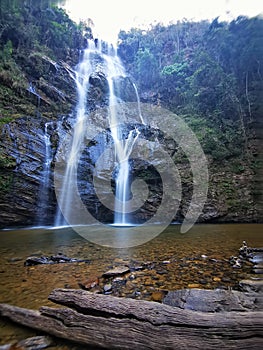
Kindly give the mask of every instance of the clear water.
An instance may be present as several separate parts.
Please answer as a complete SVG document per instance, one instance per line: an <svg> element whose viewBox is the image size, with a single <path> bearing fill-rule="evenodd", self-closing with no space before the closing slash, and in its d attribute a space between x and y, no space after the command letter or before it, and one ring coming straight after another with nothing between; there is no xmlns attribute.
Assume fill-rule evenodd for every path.
<svg viewBox="0 0 263 350"><path fill-rule="evenodd" d="M127 249L116 249L99 246L87 241L75 233L72 229L67 227L56 229L41 228L1 231L0 236L1 243L0 252L0 274L1 278L0 295L0 302L16 305L27 308L37 309L43 305L53 305L47 299L50 292L55 288L79 288L79 283L91 279L95 279L112 267L127 265L141 264L145 262L153 262L159 267L165 268L166 274L156 274L157 268L135 272L136 278L128 283L118 291L120 297L131 297L134 291L138 292L136 298L140 299L151 300L151 296L154 291L178 289L197 286L208 289L220 287L229 288L235 288L240 280L250 276L251 268L233 269L229 262L229 257L238 255L238 251L244 239L251 247L263 247L263 224L231 224L221 225L196 225L187 233L182 235L179 231L180 225L171 225L160 235L151 241L140 246ZM31 255L44 255L48 256L63 253L70 257L90 259L90 264L80 263L43 265L24 267L24 260ZM12 340L22 339L35 333L1 320L0 327L0 344L4 344ZM73 349L71 345L59 343L54 349Z"/></svg>

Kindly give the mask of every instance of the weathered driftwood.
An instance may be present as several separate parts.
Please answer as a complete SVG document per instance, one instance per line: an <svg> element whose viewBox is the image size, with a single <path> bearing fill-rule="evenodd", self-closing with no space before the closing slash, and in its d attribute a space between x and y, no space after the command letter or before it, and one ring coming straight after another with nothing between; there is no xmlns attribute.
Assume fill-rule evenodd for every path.
<svg viewBox="0 0 263 350"><path fill-rule="evenodd" d="M83 344L111 349L193 349L210 349L214 348L231 349L260 349L263 345L263 311L207 313L183 309L153 302L120 298L96 294L81 290L57 289L50 294L49 299L59 304L70 306L65 308L58 308L42 307L39 312L0 303L0 311L1 315L21 324L56 336Z"/></svg>

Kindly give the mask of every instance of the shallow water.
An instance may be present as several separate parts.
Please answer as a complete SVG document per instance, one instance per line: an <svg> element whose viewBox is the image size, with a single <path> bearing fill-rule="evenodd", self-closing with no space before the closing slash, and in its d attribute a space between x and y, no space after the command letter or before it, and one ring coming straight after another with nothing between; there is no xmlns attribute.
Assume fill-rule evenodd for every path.
<svg viewBox="0 0 263 350"><path fill-rule="evenodd" d="M51 229L41 228L0 231L0 302L28 308L37 309L43 305L54 306L47 298L50 292L55 288L79 288L80 283L99 279L99 287L103 288L104 283L111 283L114 287L112 291L113 295L124 297L131 297L139 299L152 300L155 292L172 290L190 287L207 288L237 288L239 280L251 276L251 265L245 265L240 269L234 269L229 262L229 257L238 255L238 251L244 239L250 247L263 247L263 224L229 224L227 225L195 225L187 234L180 234L180 225L171 225L162 234L150 241L140 246L128 248L110 248L98 245L88 241L81 237L72 228ZM24 262L29 255L40 255L51 256L59 253L79 259L89 259L90 262L69 263L25 267ZM13 325L1 319L0 326L0 344L24 338L37 333ZM138 270L131 273L118 285L112 280L104 280L100 278L102 274L111 268L124 265L133 266L141 266L146 263L144 270ZM73 349L72 345L60 344L53 349Z"/></svg>

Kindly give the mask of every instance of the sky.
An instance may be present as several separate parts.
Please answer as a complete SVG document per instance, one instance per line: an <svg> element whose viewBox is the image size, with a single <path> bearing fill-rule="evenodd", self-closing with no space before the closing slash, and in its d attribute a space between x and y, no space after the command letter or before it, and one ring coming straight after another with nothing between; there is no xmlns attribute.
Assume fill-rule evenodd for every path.
<svg viewBox="0 0 263 350"><path fill-rule="evenodd" d="M163 0L159 1L151 0L66 0L64 8L72 19L77 22L80 20L92 19L95 25L93 29L94 36L114 44L116 44L119 31L123 29L127 31L132 27L145 28L150 24L159 23L167 24L171 22L175 23L179 20L185 19L190 20L213 19L220 16L220 20L231 20L236 18L240 15L244 15L251 17L261 14L263 15L263 0Z"/></svg>

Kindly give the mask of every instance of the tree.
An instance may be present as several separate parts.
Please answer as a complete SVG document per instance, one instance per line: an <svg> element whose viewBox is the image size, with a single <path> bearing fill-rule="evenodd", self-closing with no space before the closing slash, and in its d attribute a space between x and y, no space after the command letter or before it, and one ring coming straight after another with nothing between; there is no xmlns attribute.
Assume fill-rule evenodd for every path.
<svg viewBox="0 0 263 350"><path fill-rule="evenodd" d="M135 57L136 63L137 76L140 81L140 84L143 88L150 89L155 85L158 75L158 67L157 62L155 56L151 53L149 49L145 48L147 49L139 49Z"/></svg>

